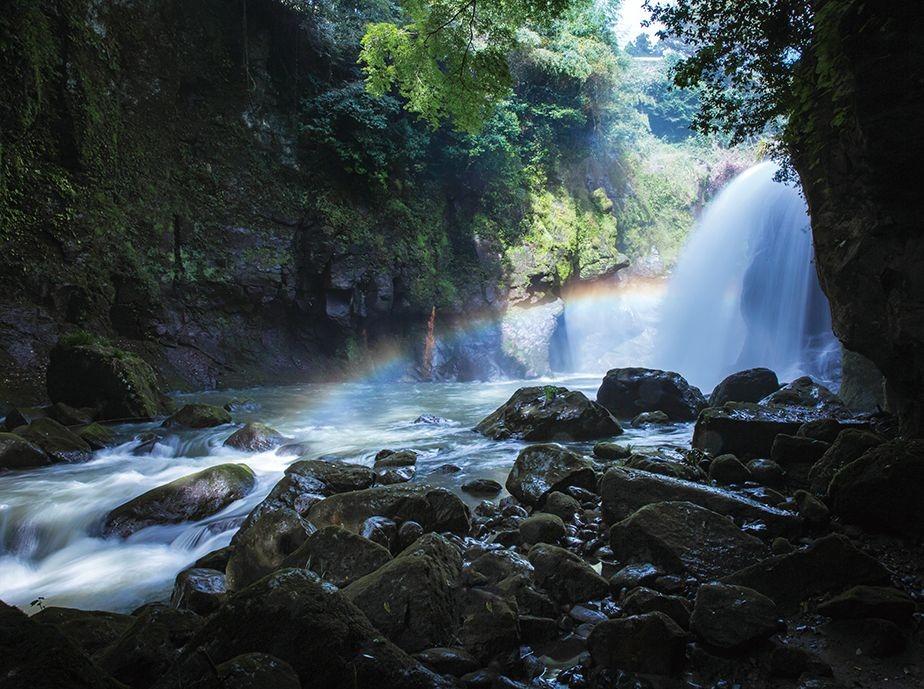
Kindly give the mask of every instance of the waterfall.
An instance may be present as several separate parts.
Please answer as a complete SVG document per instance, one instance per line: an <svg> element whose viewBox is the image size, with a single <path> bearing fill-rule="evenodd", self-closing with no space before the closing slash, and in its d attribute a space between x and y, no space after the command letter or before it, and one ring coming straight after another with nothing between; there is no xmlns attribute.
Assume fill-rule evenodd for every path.
<svg viewBox="0 0 924 689"><path fill-rule="evenodd" d="M654 359L659 367L677 371L707 391L733 371L759 366L771 367L783 381L805 374L830 382L837 377L838 344L832 333L829 307L817 281L807 207L797 188L774 180L777 165L765 161L740 174L710 203L682 253L662 305Z"/></svg>

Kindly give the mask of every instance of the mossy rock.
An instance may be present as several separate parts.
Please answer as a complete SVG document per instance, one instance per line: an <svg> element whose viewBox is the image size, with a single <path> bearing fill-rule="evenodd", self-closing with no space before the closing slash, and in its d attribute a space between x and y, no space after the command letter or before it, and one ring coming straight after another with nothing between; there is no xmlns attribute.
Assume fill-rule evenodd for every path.
<svg viewBox="0 0 924 689"><path fill-rule="evenodd" d="M94 422L76 430L77 435L89 445L92 449L96 450L101 449L113 443L114 437L111 431L103 425Z"/></svg>
<svg viewBox="0 0 924 689"><path fill-rule="evenodd" d="M10 433L0 433L0 469L24 469L52 464L53 460L37 446L16 434Z"/></svg>
<svg viewBox="0 0 924 689"><path fill-rule="evenodd" d="M221 407L206 404L194 403L184 406L169 417L163 423L163 427L183 427L196 429L207 428L226 424L231 422L231 414Z"/></svg>
<svg viewBox="0 0 924 689"><path fill-rule="evenodd" d="M27 425L16 430L16 434L40 448L51 457L53 461L70 463L88 461L91 456L91 449L90 445L69 429L50 418L40 418Z"/></svg>

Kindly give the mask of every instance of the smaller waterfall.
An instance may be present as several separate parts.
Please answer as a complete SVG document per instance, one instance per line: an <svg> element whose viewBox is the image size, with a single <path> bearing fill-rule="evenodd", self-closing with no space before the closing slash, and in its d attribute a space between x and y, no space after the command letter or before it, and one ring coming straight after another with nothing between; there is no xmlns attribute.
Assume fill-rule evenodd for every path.
<svg viewBox="0 0 924 689"><path fill-rule="evenodd" d="M778 167L766 161L737 176L710 204L684 250L673 275L662 308L655 360L659 367L678 371L707 391L732 371L759 366L771 367L784 381L805 374L828 381L836 377L840 350L831 330L830 312L815 273L810 227L806 206L797 188L773 180Z"/></svg>

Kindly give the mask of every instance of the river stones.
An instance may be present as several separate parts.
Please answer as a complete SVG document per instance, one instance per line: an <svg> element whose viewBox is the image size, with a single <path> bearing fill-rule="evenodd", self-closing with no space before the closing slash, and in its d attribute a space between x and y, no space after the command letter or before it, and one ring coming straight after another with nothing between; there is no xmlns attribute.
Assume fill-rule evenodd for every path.
<svg viewBox="0 0 924 689"><path fill-rule="evenodd" d="M229 590L239 590L281 567L286 558L297 550L315 529L312 524L303 520L299 514L289 508L263 509L259 505L247 518L232 540L233 549L226 567L226 584Z"/></svg>
<svg viewBox="0 0 924 689"><path fill-rule="evenodd" d="M611 467L604 475L599 488L602 499L601 505L604 519L608 524L613 524L627 517L640 508L653 503L669 501L686 501L720 514L732 517L743 522L761 522L772 535L779 535L798 530L800 523L799 518L790 512L768 506L754 500L723 489L641 471Z"/></svg>
<svg viewBox="0 0 924 689"><path fill-rule="evenodd" d="M820 495L826 495L831 480L838 471L847 465L863 456L868 451L881 445L884 441L882 437L872 432L856 429L845 429L839 433L835 440L812 465L808 474L808 481L813 492Z"/></svg>
<svg viewBox="0 0 924 689"><path fill-rule="evenodd" d="M72 346L60 341L50 352L46 378L47 391L52 402L62 402L74 407L94 407L100 410L99 418L110 420L148 420L160 414L163 410L154 370L141 358L113 347L100 344L87 344Z"/></svg>
<svg viewBox="0 0 924 689"><path fill-rule="evenodd" d="M301 683L293 668L286 662L271 655L260 653L246 653L218 665L215 670L221 689L302 689Z"/></svg>
<svg viewBox="0 0 924 689"><path fill-rule="evenodd" d="M520 642L520 633L517 610L507 598L486 590L470 587L463 592L462 623L459 635L462 646L483 664L488 664L492 658L515 649Z"/></svg>
<svg viewBox="0 0 924 689"><path fill-rule="evenodd" d="M755 403L777 391L780 386L776 373L766 368L752 368L731 374L721 381L714 389L709 399L709 406L714 407L722 406L727 402L750 402Z"/></svg>
<svg viewBox="0 0 924 689"><path fill-rule="evenodd" d="M627 445L618 443L601 441L596 443L592 450L594 457L606 461L614 461L627 459L632 455L633 451L631 447Z"/></svg>
<svg viewBox="0 0 924 689"><path fill-rule="evenodd" d="M754 563L767 554L767 549L761 541L738 528L729 518L688 502L662 502L645 506L611 528L609 533L610 545L617 560L627 563L650 563L670 573L687 573L701 580L707 580Z"/></svg>
<svg viewBox="0 0 924 689"><path fill-rule="evenodd" d="M650 412L642 412L633 418L630 425L634 428L645 428L654 425L662 425L670 423L670 419L667 414L661 411L654 411Z"/></svg>
<svg viewBox="0 0 924 689"><path fill-rule="evenodd" d="M571 521L578 512L582 509L579 501L574 498L559 491L553 491L548 493L541 509L544 512L556 515L565 522Z"/></svg>
<svg viewBox="0 0 924 689"><path fill-rule="evenodd" d="M750 403L729 402L722 406L704 409L697 419L692 440L693 447L715 455L732 454L744 460L761 457L770 457L774 439L779 434L795 435L802 424L818 417L809 409L776 405L769 406Z"/></svg>
<svg viewBox="0 0 924 689"><path fill-rule="evenodd" d="M686 599L679 596L665 594L643 586L639 586L629 591L621 600L621 607L629 615L643 614L656 611L664 613L681 627L687 630L690 620L690 605Z"/></svg>
<svg viewBox="0 0 924 689"><path fill-rule="evenodd" d="M360 532L364 523L369 517L380 516L399 522L411 520L420 524L425 531L449 532L467 536L471 529L471 519L468 507L455 495L447 490L422 484L398 484L371 488L334 495L312 505L307 514L308 520L319 528L330 525L338 525L356 533Z"/></svg>
<svg viewBox="0 0 924 689"><path fill-rule="evenodd" d="M690 623L692 631L703 641L710 646L728 651L741 649L757 641L770 636L780 629L777 607L773 601L755 590L745 587L719 583L705 583L697 591Z"/></svg>
<svg viewBox="0 0 924 689"><path fill-rule="evenodd" d="M162 425L167 428L181 428L202 429L231 423L231 414L223 408L213 405L198 403L193 403L185 405L167 418Z"/></svg>
<svg viewBox="0 0 924 689"><path fill-rule="evenodd" d="M55 462L66 463L75 463L88 461L92 456L90 445L69 429L51 418L40 418L33 421L28 425L15 430L16 434L39 448Z"/></svg>
<svg viewBox="0 0 924 689"><path fill-rule="evenodd" d="M46 607L30 618L42 624L52 625L90 656L108 646L121 636L134 621L133 616L105 611L91 611L59 607Z"/></svg>
<svg viewBox="0 0 924 689"><path fill-rule="evenodd" d="M679 669L683 661L687 637L686 633L668 616L660 612L651 612L644 614L609 620L596 625L587 640L588 649L595 664L607 668L656 675L671 675Z"/></svg>
<svg viewBox="0 0 924 689"><path fill-rule="evenodd" d="M443 536L431 533L423 536L393 559L374 571L356 580L343 590L345 598L362 610L374 627L405 651L414 652L451 642L460 623L458 597L461 579L462 560L456 548Z"/></svg>
<svg viewBox="0 0 924 689"><path fill-rule="evenodd" d="M254 488L256 481L253 471L242 464L222 464L180 478L151 490L117 507L107 515L103 528L103 534L126 537L147 526L199 520L218 512L233 502L244 497Z"/></svg>
<svg viewBox="0 0 924 689"><path fill-rule="evenodd" d="M614 417L600 405L588 399L583 393L554 386L521 388L514 393L509 400L479 423L474 430L496 440L515 438L531 441L555 440L570 441L590 440L618 435L624 431Z"/></svg>
<svg viewBox="0 0 924 689"><path fill-rule="evenodd" d="M671 421L691 421L696 419L700 410L706 406L706 401L699 389L692 386L678 373L655 369L639 368L618 368L607 372L596 395L596 401L619 418L633 418L644 412L660 411L666 414Z"/></svg>
<svg viewBox="0 0 924 689"><path fill-rule="evenodd" d="M44 452L37 446L16 434L10 433L0 433L0 469L24 469L50 465L54 462L51 457Z"/></svg>
<svg viewBox="0 0 924 689"><path fill-rule="evenodd" d="M436 647L414 654L415 658L438 674L459 677L479 669L481 664L467 651L463 648L457 647Z"/></svg>
<svg viewBox="0 0 924 689"><path fill-rule="evenodd" d="M227 591L225 573L217 570L194 567L181 571L176 577L170 604L176 608L190 610L198 614L205 615L209 614L218 608L225 599Z"/></svg>
<svg viewBox="0 0 924 689"><path fill-rule="evenodd" d="M224 441L222 445L243 451L258 452L263 452L281 445L286 440L278 431L263 423L256 422L247 424L233 433Z"/></svg>
<svg viewBox="0 0 924 689"><path fill-rule="evenodd" d="M837 591L859 584L878 584L889 582L889 571L874 559L856 548L845 538L834 533L814 541L805 548L788 553L769 557L723 578L723 582L751 588L774 600L781 609L790 610L796 608L800 602L816 595Z"/></svg>
<svg viewBox="0 0 924 689"><path fill-rule="evenodd" d="M820 415L831 416L839 415L850 416L849 411L840 399L823 385L817 383L806 375L795 380L764 398L761 403L767 405L781 405L799 407L813 410Z"/></svg>
<svg viewBox="0 0 924 689"><path fill-rule="evenodd" d="M832 597L818 605L816 609L819 614L836 619L884 619L902 625L909 623L916 610L916 604L913 598L903 591L890 587L859 585Z"/></svg>
<svg viewBox="0 0 924 689"><path fill-rule="evenodd" d="M522 521L519 525L519 532L522 542L527 545L532 545L538 543L544 543L557 544L565 536L566 530L563 520L557 515L540 512Z"/></svg>
<svg viewBox="0 0 924 689"><path fill-rule="evenodd" d="M376 482L381 485L390 485L410 481L416 473L417 454L410 450L395 451L389 450L383 450L376 454L373 467Z"/></svg>
<svg viewBox="0 0 924 689"><path fill-rule="evenodd" d="M491 497L496 496L503 488L498 482L491 479L483 478L478 478L464 483L461 487L462 491L476 496Z"/></svg>
<svg viewBox="0 0 924 689"><path fill-rule="evenodd" d="M580 557L565 549L554 545L539 543L530 548L527 557L534 570L535 581L558 602L574 604L604 597L609 591L608 582Z"/></svg>
<svg viewBox="0 0 924 689"><path fill-rule="evenodd" d="M798 435L781 434L777 435L773 441L770 453L770 459L785 470L787 483L796 486L808 486L811 469L828 450L830 446L826 442Z"/></svg>
<svg viewBox="0 0 924 689"><path fill-rule="evenodd" d="M310 535L295 551L285 558L282 567L298 567L310 569L339 588L344 588L356 580L379 569L392 559L388 548L338 526L327 526Z"/></svg>
<svg viewBox="0 0 924 689"><path fill-rule="evenodd" d="M750 470L733 455L729 454L725 454L717 457L712 460L709 466L709 478L718 483L727 485L742 484L751 479L751 475Z"/></svg>
<svg viewBox="0 0 924 689"><path fill-rule="evenodd" d="M75 430L77 435L89 445L92 450L98 450L113 444L114 440L114 436L108 428L98 423L94 422Z"/></svg>
<svg viewBox="0 0 924 689"><path fill-rule="evenodd" d="M553 491L563 491L573 486L589 490L595 489L596 478L592 461L557 444L531 445L519 453L506 480L506 488L516 499L525 504L536 506L541 505L546 496Z"/></svg>
<svg viewBox="0 0 924 689"><path fill-rule="evenodd" d="M294 510L302 516L306 515L310 507L325 497L339 493L360 490L371 487L375 480L375 473L368 467L344 462L319 460L303 460L294 463L286 469L284 477L280 479L260 505L260 509L276 509L284 507Z"/></svg>

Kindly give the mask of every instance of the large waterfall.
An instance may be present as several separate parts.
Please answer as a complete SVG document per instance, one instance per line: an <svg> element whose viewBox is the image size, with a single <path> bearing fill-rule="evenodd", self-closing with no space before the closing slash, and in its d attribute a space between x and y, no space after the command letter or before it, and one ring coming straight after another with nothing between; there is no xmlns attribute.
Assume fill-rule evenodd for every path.
<svg viewBox="0 0 924 689"><path fill-rule="evenodd" d="M672 277L662 307L653 360L657 366L677 371L707 391L732 371L759 366L771 367L784 381L805 373L828 381L836 377L840 351L832 333L829 307L817 281L807 207L797 188L773 180L778 167L766 161L747 170L734 179L708 207L687 244Z"/></svg>

